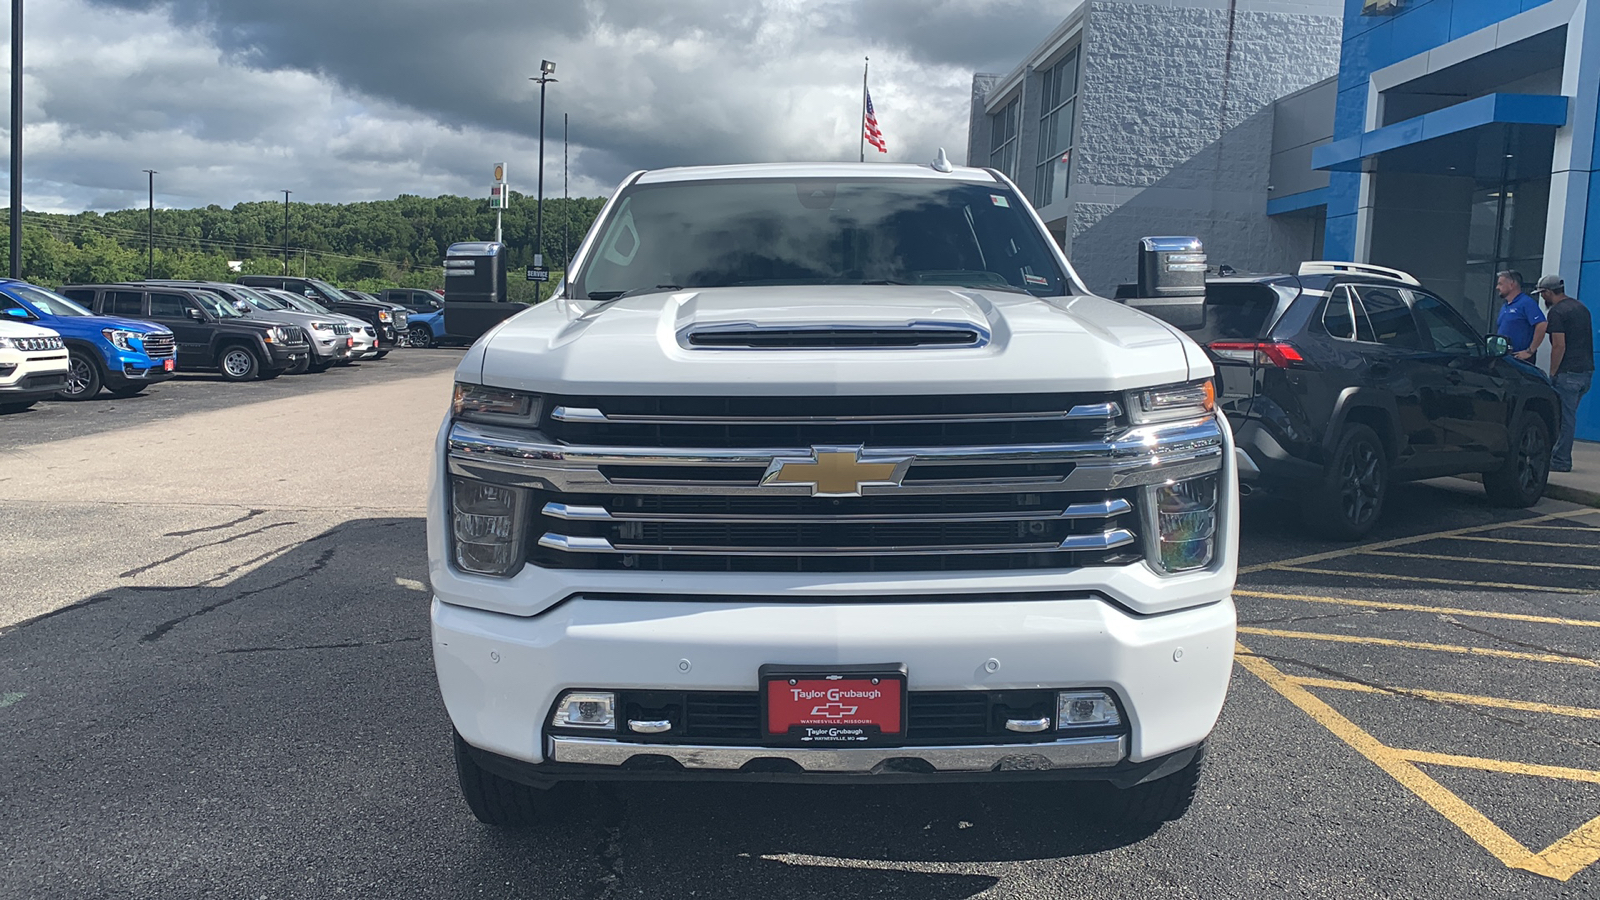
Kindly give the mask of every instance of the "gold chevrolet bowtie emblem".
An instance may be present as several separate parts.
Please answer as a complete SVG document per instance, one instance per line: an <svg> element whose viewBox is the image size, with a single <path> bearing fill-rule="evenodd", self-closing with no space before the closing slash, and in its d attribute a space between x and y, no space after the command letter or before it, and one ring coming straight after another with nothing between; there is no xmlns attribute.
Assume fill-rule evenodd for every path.
<svg viewBox="0 0 1600 900"><path fill-rule="evenodd" d="M764 473L761 484L794 484L811 486L813 496L859 496L864 486L898 486L912 461L912 457L862 459L862 446L850 447L813 447L811 458L775 458Z"/></svg>

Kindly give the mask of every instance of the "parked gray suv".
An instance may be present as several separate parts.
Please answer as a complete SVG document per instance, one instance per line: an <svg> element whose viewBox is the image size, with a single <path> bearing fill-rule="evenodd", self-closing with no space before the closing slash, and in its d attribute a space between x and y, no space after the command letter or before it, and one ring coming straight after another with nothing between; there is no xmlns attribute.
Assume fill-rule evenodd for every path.
<svg viewBox="0 0 1600 900"><path fill-rule="evenodd" d="M321 372L348 357L351 344L349 325L340 318L307 314L268 300L255 290L246 286L232 283L176 280L151 280L143 283L154 285L186 287L211 291L227 299L248 319L296 326L304 330L310 339L311 353L305 356L289 373Z"/></svg>

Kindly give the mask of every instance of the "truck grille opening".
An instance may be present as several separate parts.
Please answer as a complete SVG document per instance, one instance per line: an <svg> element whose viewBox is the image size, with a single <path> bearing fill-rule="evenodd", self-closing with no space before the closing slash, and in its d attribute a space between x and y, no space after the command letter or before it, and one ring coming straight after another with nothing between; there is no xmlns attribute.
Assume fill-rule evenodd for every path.
<svg viewBox="0 0 1600 900"><path fill-rule="evenodd" d="M987 342L981 333L973 329L945 328L879 328L845 329L826 328L804 329L763 328L735 330L706 330L690 332L686 338L692 347L755 349L888 349L930 347L977 347Z"/></svg>
<svg viewBox="0 0 1600 900"><path fill-rule="evenodd" d="M163 334L147 334L141 336L141 341L148 356L154 359L163 359L172 358L175 353L175 336L169 333Z"/></svg>

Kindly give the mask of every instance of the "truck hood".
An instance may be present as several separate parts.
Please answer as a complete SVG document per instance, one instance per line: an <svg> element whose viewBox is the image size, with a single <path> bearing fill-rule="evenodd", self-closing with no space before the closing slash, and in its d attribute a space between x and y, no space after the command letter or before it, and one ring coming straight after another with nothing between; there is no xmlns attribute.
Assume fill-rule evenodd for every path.
<svg viewBox="0 0 1600 900"><path fill-rule="evenodd" d="M1040 298L1018 292L942 286L754 286L654 292L605 303L556 299L508 319L480 340L457 370L461 380L524 390L573 394L664 394L758 395L771 394L835 395L1114 391L1185 381L1211 372L1191 371L1190 360L1205 358L1166 324L1115 302L1091 296ZM978 338L969 346L767 348L695 346L689 337L722 331L864 331L889 335L918 328L970 332Z"/></svg>

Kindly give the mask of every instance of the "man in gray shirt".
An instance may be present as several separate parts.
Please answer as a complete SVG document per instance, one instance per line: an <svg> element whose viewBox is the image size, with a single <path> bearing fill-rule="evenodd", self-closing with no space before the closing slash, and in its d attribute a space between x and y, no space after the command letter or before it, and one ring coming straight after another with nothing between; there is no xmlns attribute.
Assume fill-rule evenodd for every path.
<svg viewBox="0 0 1600 900"><path fill-rule="evenodd" d="M1590 388L1594 369L1593 332L1592 318L1587 308L1576 299L1565 294L1563 280L1557 275L1546 275L1538 281L1537 292L1547 305L1548 335L1551 341L1550 369L1554 385L1562 403L1561 429L1552 450L1551 471L1570 472L1572 467L1572 450L1575 433L1575 421L1580 401Z"/></svg>

